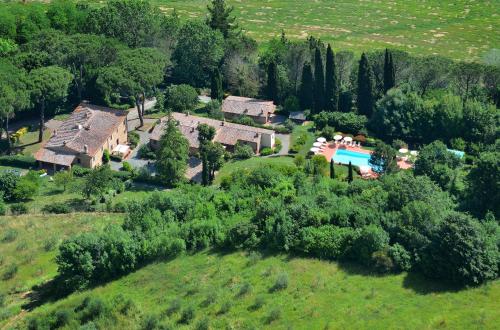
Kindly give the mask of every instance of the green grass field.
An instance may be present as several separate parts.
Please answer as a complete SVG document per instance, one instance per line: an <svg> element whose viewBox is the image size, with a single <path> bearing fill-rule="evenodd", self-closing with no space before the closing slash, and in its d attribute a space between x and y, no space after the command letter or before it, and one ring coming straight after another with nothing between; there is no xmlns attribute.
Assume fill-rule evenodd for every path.
<svg viewBox="0 0 500 330"><path fill-rule="evenodd" d="M26 296L34 285L40 284L55 277L57 270L54 258L57 253L57 247L64 239L79 233L93 229L99 230L111 222L120 222L122 215L92 214L51 215L45 216L40 215L8 216L0 217L0 294L3 298L3 307L0 300L0 329L6 324L7 320L20 312L22 304L27 303ZM14 267L18 269L11 277L6 274Z"/></svg>
<svg viewBox="0 0 500 330"><path fill-rule="evenodd" d="M362 273L356 266L278 255L266 256L260 259L242 252L223 254L205 252L192 255L181 256L171 261L153 264L113 282L86 292L76 293L55 303L48 303L32 312L34 316L48 315L58 310L74 310L86 296L98 297L110 306L101 316L93 321L99 328L120 329L145 328L145 321L153 318L161 324L181 329L193 329L203 319L207 319L211 329L254 329L259 328L292 329L385 329L404 328L415 329L440 328L463 329L494 329L499 323L498 302L500 298L500 280L478 288L455 292L437 283L430 282L416 275L393 275L380 277ZM182 313L189 305L194 309L194 319L187 325L178 323ZM281 290L273 290L276 279L284 274L288 277L288 286ZM124 300L134 307L126 313L118 311L123 305ZM78 317L77 313L71 312L74 318Z"/></svg>
<svg viewBox="0 0 500 330"><path fill-rule="evenodd" d="M281 0L227 0L235 8L234 13L240 26L251 36L259 41L265 41L280 34L283 29L290 39L304 39L309 35L319 37L324 41L332 43L335 49L349 49L358 53L375 49L396 48L420 55L438 54L456 59L476 59L491 48L500 48L500 7L498 1L471 1L465 0L451 1L429 0L416 1L396 0L337 1L329 0L305 0L301 1ZM174 8L182 18L205 18L208 0L152 0L166 12L172 12Z"/></svg>

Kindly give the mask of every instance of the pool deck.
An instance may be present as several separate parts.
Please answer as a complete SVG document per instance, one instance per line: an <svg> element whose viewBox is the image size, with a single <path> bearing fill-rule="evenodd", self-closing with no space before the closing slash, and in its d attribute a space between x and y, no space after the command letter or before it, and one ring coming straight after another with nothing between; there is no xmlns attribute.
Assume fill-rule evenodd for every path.
<svg viewBox="0 0 500 330"><path fill-rule="evenodd" d="M372 154L372 151L364 149L361 147L355 147L339 144L334 143L336 142L328 142L325 148L320 152L329 162L335 154L338 149L348 150L360 153L368 154ZM397 164L398 164L399 168L404 169L408 169L412 167L412 164L403 160L398 160ZM374 178L378 177L378 174L372 171L365 177L368 178Z"/></svg>

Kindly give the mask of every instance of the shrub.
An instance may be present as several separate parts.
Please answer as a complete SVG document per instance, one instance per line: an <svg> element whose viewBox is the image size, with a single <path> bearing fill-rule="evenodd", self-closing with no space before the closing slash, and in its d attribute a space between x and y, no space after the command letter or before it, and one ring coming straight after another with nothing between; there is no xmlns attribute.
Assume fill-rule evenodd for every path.
<svg viewBox="0 0 500 330"><path fill-rule="evenodd" d="M12 214L15 215L27 214L28 212L28 208L26 204L22 203L19 203L11 205L10 209Z"/></svg>
<svg viewBox="0 0 500 330"><path fill-rule="evenodd" d="M119 201L114 204L114 212L120 213L124 213L128 211L128 203L124 201Z"/></svg>
<svg viewBox="0 0 500 330"><path fill-rule="evenodd" d="M4 201L3 202L3 198L0 197L0 216L1 216L5 215L7 211L7 207Z"/></svg>
<svg viewBox="0 0 500 330"><path fill-rule="evenodd" d="M76 165L72 167L72 169L73 175L77 177L84 177L91 173L92 171L92 169L88 168L81 167L81 166Z"/></svg>
<svg viewBox="0 0 500 330"><path fill-rule="evenodd" d="M6 294L4 293L0 293L0 308L3 307L4 307L6 299Z"/></svg>
<svg viewBox="0 0 500 330"><path fill-rule="evenodd" d="M120 154L114 153L116 154L111 154L109 157L109 159L114 161L117 162L121 162L123 160L123 156Z"/></svg>
<svg viewBox="0 0 500 330"><path fill-rule="evenodd" d="M386 251L377 251L372 254L372 263L373 267L377 272L382 273L388 273L392 271L394 267L394 265L392 260L388 255Z"/></svg>
<svg viewBox="0 0 500 330"><path fill-rule="evenodd" d="M281 318L281 310L277 308L275 308L271 310L266 318L266 323L269 324Z"/></svg>
<svg viewBox="0 0 500 330"><path fill-rule="evenodd" d="M279 153L281 151L282 147L282 141L280 139L276 138L275 141L274 153Z"/></svg>
<svg viewBox="0 0 500 330"><path fill-rule="evenodd" d="M277 277L275 282L273 286L270 289L271 292L280 291L285 289L288 287L289 281L288 274L286 273L280 273Z"/></svg>
<svg viewBox="0 0 500 330"><path fill-rule="evenodd" d="M351 112L346 113L338 112L322 112L314 116L314 121L318 129L322 129L327 126L331 126L341 131L352 134L356 134L363 129L364 129L367 122L367 118L362 115L357 115Z"/></svg>
<svg viewBox="0 0 500 330"><path fill-rule="evenodd" d="M359 237L353 242L353 246L352 250L355 256L353 256L366 265L370 265L372 260L371 258L373 253L377 251L381 251L387 247L389 240L389 235L382 228L375 225L370 225L364 227L360 232Z"/></svg>
<svg viewBox="0 0 500 330"><path fill-rule="evenodd" d="M399 139L395 139L392 143L392 147L397 150L398 150L402 148L408 148L408 145L403 141Z"/></svg>
<svg viewBox="0 0 500 330"><path fill-rule="evenodd" d="M69 310L65 309L61 309L57 311L56 311L54 315L54 320L53 324L51 328L60 328L65 326L68 325L72 317L72 312Z"/></svg>
<svg viewBox="0 0 500 330"><path fill-rule="evenodd" d="M214 119L221 120L224 118L224 114L221 110L221 103L217 100L212 100L206 105L205 110L209 117Z"/></svg>
<svg viewBox="0 0 500 330"><path fill-rule="evenodd" d="M153 330L158 329L158 328L160 321L158 315L153 314L149 314L144 317L142 324L142 329L147 330Z"/></svg>
<svg viewBox="0 0 500 330"><path fill-rule="evenodd" d="M409 271L412 265L411 262L411 256L409 252L401 245L397 243L392 246L390 246L388 250L388 254L391 258L394 264L396 272L397 271Z"/></svg>
<svg viewBox="0 0 500 330"><path fill-rule="evenodd" d="M353 139L354 141L361 142L363 144L365 144L367 139L365 135L356 135Z"/></svg>
<svg viewBox="0 0 500 330"><path fill-rule="evenodd" d="M260 153L262 157L263 156L268 156L274 154L273 149L269 148L270 147L266 147L262 149Z"/></svg>
<svg viewBox="0 0 500 330"><path fill-rule="evenodd" d="M245 296L247 294L251 293L252 289L252 285L250 283L246 282L241 286L239 291L237 295L239 297Z"/></svg>
<svg viewBox="0 0 500 330"><path fill-rule="evenodd" d="M217 296L216 292L212 291L208 293L208 294L201 304L202 307L206 307L216 302Z"/></svg>
<svg viewBox="0 0 500 330"><path fill-rule="evenodd" d="M324 137L328 140L333 140L333 139L336 134L335 128L332 127L327 125L321 130L320 135Z"/></svg>
<svg viewBox="0 0 500 330"><path fill-rule="evenodd" d="M297 97L293 96L290 96L286 98L283 105L283 110L287 113L295 112L300 111L301 107L300 108L300 103Z"/></svg>
<svg viewBox="0 0 500 330"><path fill-rule="evenodd" d="M197 323L195 327L195 330L209 330L210 328L210 322L208 318L207 317L203 317L205 318L200 319Z"/></svg>
<svg viewBox="0 0 500 330"><path fill-rule="evenodd" d="M275 126L273 129L276 133L281 134L290 134L293 128L290 128L286 126L281 126Z"/></svg>
<svg viewBox="0 0 500 330"><path fill-rule="evenodd" d="M232 305L229 301L225 301L221 306L218 312L219 316L220 315L228 313L232 306Z"/></svg>
<svg viewBox="0 0 500 330"><path fill-rule="evenodd" d="M17 274L18 270L18 266L15 264L9 264L5 269L5 270L2 275L2 280L6 281L11 279Z"/></svg>
<svg viewBox="0 0 500 330"><path fill-rule="evenodd" d="M86 297L80 306L81 312L80 319L82 323L86 323L94 320L98 318L106 313L108 308L104 302L99 298L92 298Z"/></svg>
<svg viewBox="0 0 500 330"><path fill-rule="evenodd" d="M102 160L104 164L105 164L109 163L110 159L110 155L109 150L105 149L103 152Z"/></svg>
<svg viewBox="0 0 500 330"><path fill-rule="evenodd" d="M56 247L58 243L58 239L56 237L52 237L46 240L45 239L43 246L44 250L48 252L54 250Z"/></svg>
<svg viewBox="0 0 500 330"><path fill-rule="evenodd" d="M113 178L110 182L110 188L119 194L125 191L125 186L124 182L117 178Z"/></svg>
<svg viewBox="0 0 500 330"><path fill-rule="evenodd" d="M128 132L128 141L132 149L136 148L140 141L140 137L138 133L134 131L130 131L132 132Z"/></svg>
<svg viewBox="0 0 500 330"><path fill-rule="evenodd" d="M263 307L265 303L265 301L264 297L261 296L257 296L253 304L251 305L249 309L252 310L257 310Z"/></svg>
<svg viewBox="0 0 500 330"><path fill-rule="evenodd" d="M242 144L237 144L235 148L234 155L233 155L235 159L241 159L239 160L247 159L251 158L254 154L254 152L252 148L248 145Z"/></svg>
<svg viewBox="0 0 500 330"><path fill-rule="evenodd" d="M122 167L121 169L122 171L131 172L133 171L133 169L129 162L126 162L126 161L122 163Z"/></svg>
<svg viewBox="0 0 500 330"><path fill-rule="evenodd" d="M63 202L59 202L59 203L48 204L43 207L42 210L43 213L64 214L72 212L72 208L67 204Z"/></svg>
<svg viewBox="0 0 500 330"><path fill-rule="evenodd" d="M251 266L255 265L262 259L262 255L258 252L254 251L251 251L248 256L248 259L247 266Z"/></svg>
<svg viewBox="0 0 500 330"><path fill-rule="evenodd" d="M166 88L165 95L165 106L166 108L176 112L184 112L188 111L192 109L197 105L198 101L198 94L195 88L189 85L182 84L180 85L173 85Z"/></svg>
<svg viewBox="0 0 500 330"><path fill-rule="evenodd" d="M195 316L195 312L194 307L190 306L189 306L183 310L181 314L181 316L179 320L179 323L185 324L189 324L193 320Z"/></svg>
<svg viewBox="0 0 500 330"><path fill-rule="evenodd" d="M4 243L9 243L15 241L18 235L18 231L12 228L10 228L6 230L3 236L1 241Z"/></svg>
<svg viewBox="0 0 500 330"><path fill-rule="evenodd" d="M170 316L175 313L180 311L181 307L181 301L179 298L175 298L177 299L172 300L169 306L166 311L166 313L169 317Z"/></svg>
<svg viewBox="0 0 500 330"><path fill-rule="evenodd" d="M142 159L152 160L156 159L156 154L151 148L149 144L145 144L141 145L137 153L137 156Z"/></svg>

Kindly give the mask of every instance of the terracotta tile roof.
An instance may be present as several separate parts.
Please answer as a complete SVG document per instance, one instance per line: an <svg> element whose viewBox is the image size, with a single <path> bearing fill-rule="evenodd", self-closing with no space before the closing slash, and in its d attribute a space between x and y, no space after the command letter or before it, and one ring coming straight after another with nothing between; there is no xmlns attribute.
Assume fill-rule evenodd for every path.
<svg viewBox="0 0 500 330"><path fill-rule="evenodd" d="M179 122L179 128L182 133L189 141L190 147L195 148L199 148L198 133L197 128L199 124L206 124L215 128L216 132L214 142L218 142L227 145L236 145L238 141L259 142L262 134L272 135L275 131L256 127L237 124L227 122L208 118L195 116L179 113L173 113L173 118ZM162 118L161 123L155 126L150 138L155 141L159 141L165 128L166 118Z"/></svg>
<svg viewBox="0 0 500 330"><path fill-rule="evenodd" d="M265 116L269 113L275 113L276 107L272 101L261 100L257 99L235 96L229 96L223 100L222 107L222 112L236 114L252 116L257 117L261 116Z"/></svg>
<svg viewBox="0 0 500 330"><path fill-rule="evenodd" d="M69 156L64 156L74 154L73 158L78 154L86 152L91 157L101 148L109 137L122 122L126 119L127 113L123 111L104 107L87 104L82 104L77 107L69 118L62 123L43 147L36 153L35 158L41 161L60 164L56 160L60 158L64 158L65 162L69 161Z"/></svg>

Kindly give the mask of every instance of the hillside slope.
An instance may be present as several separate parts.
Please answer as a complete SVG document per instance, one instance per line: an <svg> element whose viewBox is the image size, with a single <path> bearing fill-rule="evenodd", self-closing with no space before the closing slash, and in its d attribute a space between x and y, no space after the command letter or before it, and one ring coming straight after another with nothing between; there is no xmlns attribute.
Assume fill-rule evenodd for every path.
<svg viewBox="0 0 500 330"><path fill-rule="evenodd" d="M58 302L45 304L17 323L18 327L24 327L26 318L35 316L39 322L56 317L55 311L63 311L69 319L68 328L78 327L80 323L91 322L99 328L114 329L154 328L162 324L166 328L191 328L204 329L208 324L211 329L229 328L234 329L273 328L281 329L368 328L373 329L404 328L428 328L447 327L455 329L495 328L499 323L500 280L481 287L457 292L414 275L375 276L358 272L358 267L309 259L295 258L279 255L261 257L255 253L236 252L223 255L207 252L179 257L174 260L150 265L132 274L93 290L74 294ZM85 297L93 297L90 301L83 302ZM187 322L181 323L183 315Z"/></svg>

